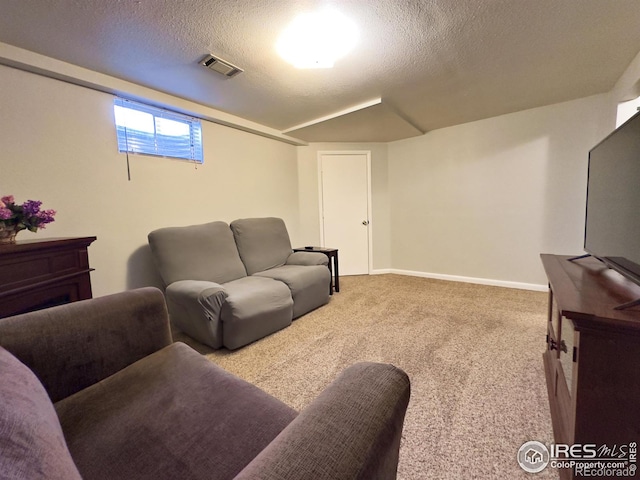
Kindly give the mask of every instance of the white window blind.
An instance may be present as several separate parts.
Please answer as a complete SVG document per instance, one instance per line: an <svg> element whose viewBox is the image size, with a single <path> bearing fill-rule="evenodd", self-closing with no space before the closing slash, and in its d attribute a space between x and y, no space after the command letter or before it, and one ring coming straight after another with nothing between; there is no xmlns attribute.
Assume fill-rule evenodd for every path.
<svg viewBox="0 0 640 480"><path fill-rule="evenodd" d="M174 112L117 97L114 101L114 109L119 151L124 152L167 157L189 160L203 163L203 157L201 123L199 119Z"/></svg>

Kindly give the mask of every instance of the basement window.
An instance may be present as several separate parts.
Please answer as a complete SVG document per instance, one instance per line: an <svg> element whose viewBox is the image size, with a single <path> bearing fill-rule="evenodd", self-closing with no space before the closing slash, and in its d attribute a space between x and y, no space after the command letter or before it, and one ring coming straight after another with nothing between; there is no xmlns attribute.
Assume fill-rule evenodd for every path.
<svg viewBox="0 0 640 480"><path fill-rule="evenodd" d="M114 110L119 152L149 155L180 159L203 163L203 156L201 123L199 119L182 114L117 97L114 101Z"/></svg>
<svg viewBox="0 0 640 480"><path fill-rule="evenodd" d="M620 126L627 121L627 120L640 111L640 97L636 97L636 98L629 101L619 103L617 109L617 113L616 128Z"/></svg>

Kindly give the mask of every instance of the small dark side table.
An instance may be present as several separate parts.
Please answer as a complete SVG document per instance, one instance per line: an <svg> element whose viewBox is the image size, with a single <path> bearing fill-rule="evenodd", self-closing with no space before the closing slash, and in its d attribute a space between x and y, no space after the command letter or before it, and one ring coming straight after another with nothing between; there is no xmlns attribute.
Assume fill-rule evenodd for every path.
<svg viewBox="0 0 640 480"><path fill-rule="evenodd" d="M303 251L310 252L316 252L325 254L329 260L328 267L331 273L331 278L330 293L332 296L333 292L340 292L339 285L338 253L338 248L312 247L300 247L292 249L295 252L299 252Z"/></svg>

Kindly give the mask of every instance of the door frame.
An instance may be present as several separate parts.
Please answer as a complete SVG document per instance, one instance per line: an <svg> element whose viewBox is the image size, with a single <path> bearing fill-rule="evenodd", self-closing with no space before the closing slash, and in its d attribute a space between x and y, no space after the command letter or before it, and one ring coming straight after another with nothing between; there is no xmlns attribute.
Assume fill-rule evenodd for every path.
<svg viewBox="0 0 640 480"><path fill-rule="evenodd" d="M319 207L320 239L322 247L326 247L324 237L324 222L323 199L322 155L366 155L367 194L367 219L369 223L367 226L368 230L368 274L370 275L373 270L373 233L372 210L371 166L371 150L322 150L317 152L318 191Z"/></svg>

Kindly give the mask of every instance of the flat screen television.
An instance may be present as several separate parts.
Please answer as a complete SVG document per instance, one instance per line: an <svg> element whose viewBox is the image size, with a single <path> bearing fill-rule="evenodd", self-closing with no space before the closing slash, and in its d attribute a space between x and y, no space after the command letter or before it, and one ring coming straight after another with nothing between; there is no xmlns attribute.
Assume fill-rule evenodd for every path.
<svg viewBox="0 0 640 480"><path fill-rule="evenodd" d="M636 283L640 284L640 112L620 126L612 133L590 150L589 157L584 248L586 252L602 261L608 266Z"/></svg>

